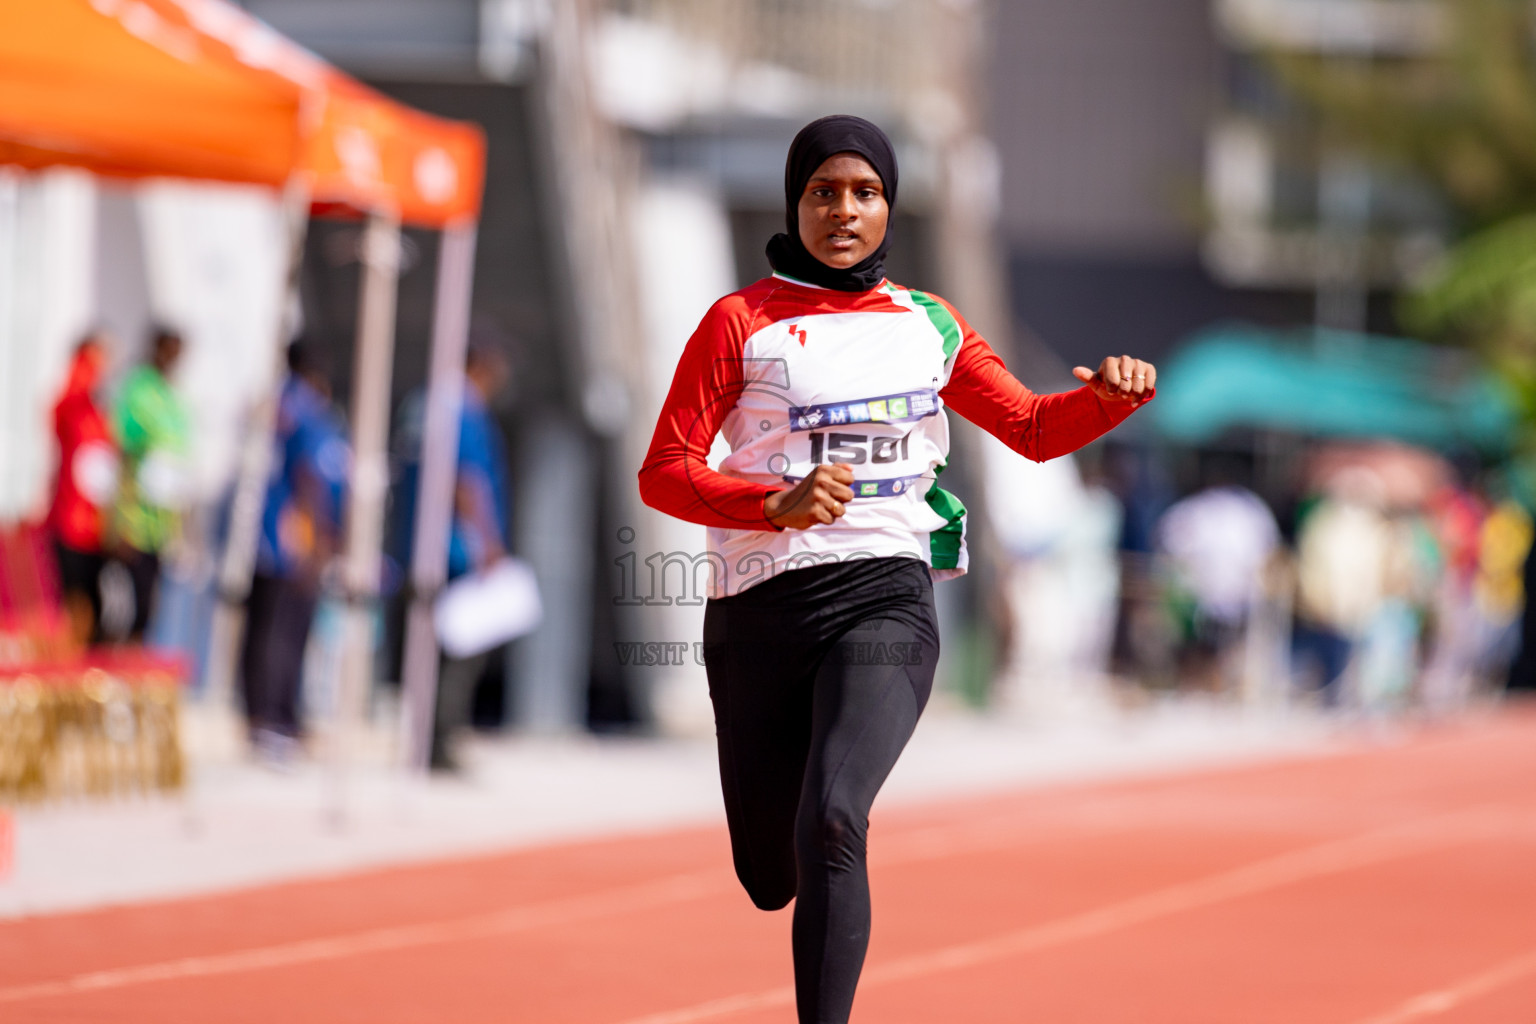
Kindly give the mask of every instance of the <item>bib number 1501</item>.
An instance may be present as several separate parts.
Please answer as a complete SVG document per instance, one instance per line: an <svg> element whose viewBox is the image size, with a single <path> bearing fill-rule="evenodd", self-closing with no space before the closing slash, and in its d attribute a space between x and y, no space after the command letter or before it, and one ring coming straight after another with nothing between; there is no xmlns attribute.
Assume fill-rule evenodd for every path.
<svg viewBox="0 0 1536 1024"><path fill-rule="evenodd" d="M868 435L834 432L827 434L812 431L809 435L810 443L810 461L813 466L826 462L854 465L891 463L908 458L910 433L899 438L881 436L871 439Z"/></svg>

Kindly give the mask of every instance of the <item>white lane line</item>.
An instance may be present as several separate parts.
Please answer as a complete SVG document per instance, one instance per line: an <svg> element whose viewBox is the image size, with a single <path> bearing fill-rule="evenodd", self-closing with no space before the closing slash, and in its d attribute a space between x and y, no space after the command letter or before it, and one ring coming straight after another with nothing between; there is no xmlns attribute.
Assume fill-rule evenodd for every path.
<svg viewBox="0 0 1536 1024"><path fill-rule="evenodd" d="M380 952L500 935L543 926L557 926L664 906L715 895L732 888L718 873L705 870L593 894L457 919L367 930L343 935L82 974L64 979L0 988L0 1003L125 987L140 984L306 964ZM1508 816L1486 808L1424 820L1287 855L1191 885L1208 885L1270 865L1332 850L1442 829L1438 840L1422 847L1428 849L1477 838L1454 830L1481 827L1502 831ZM1037 933L1044 934L1118 909L1122 911L1188 887L1182 886L993 940L896 961L865 975L864 985L961 966L954 956L976 956L978 947L992 947ZM644 1018L629 1024L658 1024L709 1019L793 1002L793 989L785 988L742 994L681 1010ZM901 863L966 852L973 844L933 844L921 841L891 860ZM970 837L982 848L1010 845L1002 835ZM1418 847L1366 860L1362 864L1418 852ZM1034 941L1034 945L1051 945L1088 935ZM1009 955L1012 948L980 955L983 960ZM913 838L929 839L921 829ZM1126 920L1111 927L1122 927L1136 921ZM1174 912L1178 906L1152 915ZM1330 870L1346 870L1351 863Z"/></svg>
<svg viewBox="0 0 1536 1024"><path fill-rule="evenodd" d="M865 970L860 989L968 967L1088 939L1146 922L1334 874L1369 867L1405 857L1500 836L1527 823L1527 818L1491 805L1385 828L1347 839L1328 842L1192 881L1160 889L1114 904L973 943L960 944L902 958ZM793 988L786 987L727 997L687 1007L627 1019L623 1024L689 1024L736 1015L748 1010L793 1005Z"/></svg>
<svg viewBox="0 0 1536 1024"><path fill-rule="evenodd" d="M343 935L82 974L73 977L0 989L0 1004L117 988L153 982L194 978L313 963L373 953L502 935L544 926L559 926L703 898L728 890L728 884L719 872L705 870L545 903L514 907L487 914L410 925L376 928Z"/></svg>
<svg viewBox="0 0 1536 1024"><path fill-rule="evenodd" d="M83 974L64 979L0 988L0 1004L139 984L289 966L406 948L504 934L546 925L559 925L678 903L733 889L717 872L697 872L600 893L458 919L376 929L324 938ZM922 828L894 834L883 864L898 864L1029 844L1050 839L1050 829L1023 829L1011 824L973 829ZM1130 826L1112 822L1088 830L1096 832Z"/></svg>
<svg viewBox="0 0 1536 1024"><path fill-rule="evenodd" d="M70 978L0 988L0 1004L154 982L266 969L502 934L547 925L559 925L687 901L729 890L732 886L714 872L699 872L597 894L452 920L383 928L324 938L82 974ZM961 831L924 828L894 834L886 863L904 863L974 851L1022 845L1048 838L1039 828L1026 831L1014 826Z"/></svg>
<svg viewBox="0 0 1536 1024"><path fill-rule="evenodd" d="M1063 822L994 822L977 825L925 827L872 840L869 858L872 871L959 856L968 856L1041 845L1063 837ZM1066 823L1073 836L1086 838L1131 831L1144 827L1149 823L1128 817L1121 820Z"/></svg>
<svg viewBox="0 0 1536 1024"><path fill-rule="evenodd" d="M1363 1020L1358 1024L1399 1024L1446 1013L1472 1000L1536 972L1536 948L1502 963L1482 973L1463 980L1447 988L1423 993L1408 1000L1386 1013Z"/></svg>

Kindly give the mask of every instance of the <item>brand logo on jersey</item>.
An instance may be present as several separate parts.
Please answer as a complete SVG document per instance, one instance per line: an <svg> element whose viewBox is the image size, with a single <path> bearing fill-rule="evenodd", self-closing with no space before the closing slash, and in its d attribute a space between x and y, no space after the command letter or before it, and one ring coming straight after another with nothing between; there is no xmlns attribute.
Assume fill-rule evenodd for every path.
<svg viewBox="0 0 1536 1024"><path fill-rule="evenodd" d="M803 407L791 407L789 411L792 430L816 430L824 424L867 423L901 423L920 419L936 414L939 408L937 393L929 388L918 391L846 402Z"/></svg>
<svg viewBox="0 0 1536 1024"><path fill-rule="evenodd" d="M789 334L796 339L803 348L806 344L807 332L793 324L789 324Z"/></svg>

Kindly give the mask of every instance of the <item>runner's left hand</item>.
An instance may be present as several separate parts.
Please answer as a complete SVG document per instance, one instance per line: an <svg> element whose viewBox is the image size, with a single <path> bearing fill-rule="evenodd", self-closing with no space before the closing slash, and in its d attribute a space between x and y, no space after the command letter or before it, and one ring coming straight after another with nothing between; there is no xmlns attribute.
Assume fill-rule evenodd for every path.
<svg viewBox="0 0 1536 1024"><path fill-rule="evenodd" d="M1088 385L1101 400L1112 401L1138 400L1155 387L1156 370L1152 363L1126 355L1105 358L1096 372L1082 366L1075 367L1073 371L1074 376Z"/></svg>

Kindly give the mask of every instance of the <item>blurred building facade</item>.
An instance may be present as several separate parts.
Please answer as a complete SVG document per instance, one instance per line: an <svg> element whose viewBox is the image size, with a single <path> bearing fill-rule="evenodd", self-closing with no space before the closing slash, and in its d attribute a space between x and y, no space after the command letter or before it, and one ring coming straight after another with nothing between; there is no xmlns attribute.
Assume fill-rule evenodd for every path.
<svg viewBox="0 0 1536 1024"><path fill-rule="evenodd" d="M1003 159L1003 215L1016 317L1071 362L1085 362L1108 350L1156 357L1204 325L1232 318L1276 327L1303 324L1391 333L1390 291L1435 256L1441 219L1432 198L1416 184L1368 166L1356 154L1331 146L1312 116L1283 88L1265 61L1271 53L1305 54L1341 62L1389 59L1441 44L1437 3L1380 3L1373 0L1172 0L1152 6L1128 0L1088 0L1072 4L1018 0L992 6L991 125Z"/></svg>
<svg viewBox="0 0 1536 1024"><path fill-rule="evenodd" d="M1218 278L1232 286L1313 289L1318 299L1313 315L1320 326L1361 332L1369 327L1368 293L1392 290L1421 271L1438 253L1447 217L1426 185L1370 161L1330 135L1281 84L1265 58L1300 59L1347 66L1424 57L1448 43L1443 6L1433 0L1398 2L1277 3L1272 0L1222 0L1214 7L1215 27L1223 48L1222 107L1208 131L1205 175L1208 217L1205 251L1207 265Z"/></svg>
<svg viewBox="0 0 1536 1024"><path fill-rule="evenodd" d="M1439 44L1431 3L1360 0L1085 0L1067 5L1048 0L761 0L724 4L701 0L244 0L246 8L343 67L415 106L486 126L491 160L475 285L477 315L511 340L518 382L500 417L514 444L514 546L534 562L551 600L547 627L516 646L507 664L506 706L487 710L536 729L655 721L671 729L708 729L701 667L689 656L669 665L637 665L635 642L688 643L700 634L703 531L639 507L632 480L679 351L710 301L768 272L762 245L783 224L782 158L793 132L808 119L838 109L874 118L896 139L903 172L891 277L946 294L983 331L1025 381L1047 392L1071 385L1065 368L1123 351L1158 360L1214 321L1392 331L1391 290L1435 253L1438 211L1423 192L1334 147L1270 72L1268 55L1293 51L1345 62L1378 59ZM307 322L331 341L333 375L347 374L355 268L352 228L327 224L312 231L304 295ZM421 382L431 315L432 238L419 237L401 284L395 387L397 399ZM978 578L946 589L952 617L974 625L989 560L978 558ZM986 676L984 627L958 627L970 684ZM981 479L957 480L981 504ZM955 476L981 459L957 458ZM961 452L978 443L962 430Z"/></svg>
<svg viewBox="0 0 1536 1024"><path fill-rule="evenodd" d="M546 591L546 625L514 648L506 664L506 699L489 713L538 730L643 722L675 730L708 730L703 670L692 656L667 665L636 664L637 642L690 643L700 635L703 529L655 515L634 500L633 478L677 356L701 314L715 298L767 273L763 244L782 226L782 155L800 123L831 110L857 111L885 125L900 147L903 175L892 277L946 293L1006 352L1009 323L1002 266L992 230L999 204L997 160L981 117L984 6L920 0L861 0L832 4L782 0L721 4L692 0L624 0L547 3L536 0L248 0L243 6L295 40L396 97L442 115L476 120L488 129L489 165L475 284L475 314L503 331L514 345L515 398L500 414L514 451L514 549L533 562ZM311 232L303 291L307 326L320 337L340 393L345 394L354 314L356 229L317 222ZM413 235L400 290L394 388L397 401L421 382L431 317L433 237ZM958 586L950 590L961 616L970 593ZM637 576L637 594L622 581L628 565Z"/></svg>
<svg viewBox="0 0 1536 1024"><path fill-rule="evenodd" d="M1435 253L1443 217L1430 196L1332 141L1272 74L1276 53L1344 63L1399 59L1444 44L1433 0L1078 0L465 0L242 0L243 7L340 66L408 104L485 127L489 164L474 283L475 327L509 346L516 383L496 412L512 445L514 549L532 562L544 586L546 626L513 648L500 675L482 687L484 717L544 730L640 725L707 731L702 668L690 653L649 665L638 644L688 651L700 633L704 530L640 508L633 480L679 352L712 300L767 273L764 242L783 227L783 155L794 132L809 119L839 109L876 119L895 139L903 169L890 276L952 299L1030 386L1048 392L1072 385L1065 368L1121 351L1156 359L1217 320L1390 331L1390 291ZM64 178L26 183L0 177L0 223L17 225L22 243L0 260L23 272L34 241L40 265L66 267L46 290L16 286L16 324L50 321L55 344L28 371L13 341L0 355L41 380L59 369L69 341L95 317L124 334L130 355L154 315L190 325L194 342L187 386L231 434L207 446L205 501L214 502L233 461L235 415L264 385L271 330L243 312L260 304L228 283L239 277L270 306L283 253L272 212L158 195L158 185L136 195ZM309 228L300 293L305 329L339 395L350 393L361 229L318 219ZM392 382L395 407L424 381L433 314L437 236L406 232ZM992 591L989 524L977 516L972 578L940 588L953 686L985 687L988 669L982 594ZM24 407L10 402L0 420L0 509L16 515L49 472L44 449L22 443ZM961 424L952 477L973 508L986 507L978 438ZM14 395L31 395L38 381L14 373ZM261 263L259 275L225 273L239 260ZM33 214L51 204L69 214L44 222Z"/></svg>
<svg viewBox="0 0 1536 1024"><path fill-rule="evenodd" d="M785 0L722 4L693 0L390 0L246 0L242 5L280 31L390 94L435 113L478 121L488 130L489 164L475 279L475 315L511 340L515 368L514 399L499 412L514 454L513 548L532 561L545 587L546 626L514 647L507 664L506 707L490 711L535 730L650 722L666 729L703 731L710 727L701 666L691 655L666 666L635 663L636 642L691 643L700 635L703 530L640 508L633 480L679 352L712 300L769 272L762 247L783 224L782 160L792 135L805 120L840 109L881 122L897 141L903 172L892 278L944 292L1006 352L1009 325L1003 264L996 247L997 159L981 118L984 6L923 0L861 0L832 4ZM344 394L352 331L356 230L345 225L313 227L302 291L306 322L328 352L327 365ZM421 383L431 314L433 238L412 235L400 289L394 388L397 400Z"/></svg>

